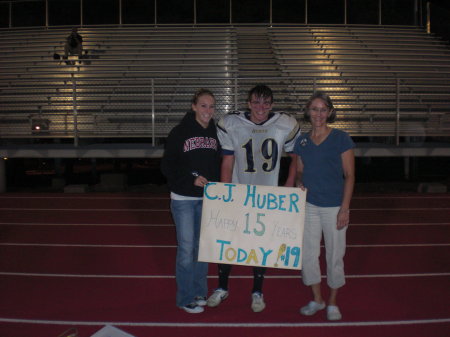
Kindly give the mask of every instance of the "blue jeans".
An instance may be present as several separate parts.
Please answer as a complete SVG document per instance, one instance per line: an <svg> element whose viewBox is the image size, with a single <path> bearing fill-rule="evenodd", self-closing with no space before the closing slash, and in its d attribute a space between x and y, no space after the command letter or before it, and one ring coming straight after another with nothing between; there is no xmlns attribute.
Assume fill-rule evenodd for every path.
<svg viewBox="0 0 450 337"><path fill-rule="evenodd" d="M207 297L207 282L208 264L204 262L198 262L199 241L202 209L202 200L171 200L171 208L172 214L176 227L177 240L178 244L176 259L176 280L177 286L176 301L176 305L181 307L193 303L196 296Z"/></svg>

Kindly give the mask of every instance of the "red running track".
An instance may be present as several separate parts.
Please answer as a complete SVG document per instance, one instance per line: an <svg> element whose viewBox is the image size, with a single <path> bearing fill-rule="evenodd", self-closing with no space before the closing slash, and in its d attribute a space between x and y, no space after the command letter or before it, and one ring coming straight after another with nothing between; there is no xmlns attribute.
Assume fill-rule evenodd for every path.
<svg viewBox="0 0 450 337"><path fill-rule="evenodd" d="M106 324L112 324L136 336L298 336L447 336L450 329L450 248L450 195L368 195L355 197L352 203L351 226L348 231L348 248L345 260L348 279L339 296L340 306L344 316L341 322L329 323L322 312L313 317L302 317L297 310L310 299L309 289L302 285L297 271L269 269L265 283L266 310L258 315L250 310L251 271L245 267L234 267L229 297L218 309L207 308L201 316L187 314L175 307L174 265L176 244L174 227L170 215L167 196L124 194L57 195L53 194L5 194L0 197L0 337L57 336L70 327L78 328L79 336L89 336ZM212 290L217 283L215 265L210 265L209 285Z"/></svg>

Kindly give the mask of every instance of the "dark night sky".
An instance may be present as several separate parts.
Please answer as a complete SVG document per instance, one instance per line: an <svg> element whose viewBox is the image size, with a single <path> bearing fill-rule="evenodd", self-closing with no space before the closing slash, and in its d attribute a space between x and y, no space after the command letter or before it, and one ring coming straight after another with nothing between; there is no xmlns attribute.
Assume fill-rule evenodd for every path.
<svg viewBox="0 0 450 337"><path fill-rule="evenodd" d="M119 24L119 0L83 0L83 25ZM270 0L232 0L232 8L231 15L233 23L270 23ZM157 24L171 24L178 23L187 24L194 23L194 0L157 0ZM382 0L381 23L385 25L413 25L417 22L423 25L425 23L424 16L417 21L414 11L415 0ZM45 0L17 0L13 1L11 27L38 26L45 26ZM344 6L345 0L309 0L308 5L308 23L327 24L344 24ZM49 26L72 26L81 24L80 0L48 0L49 6ZM155 0L122 0L122 24L155 24ZM230 0L196 0L197 8L196 22L202 24L230 23ZM379 0L347 0L347 24L379 24ZM272 23L282 23L301 24L305 23L305 0L273 0ZM440 35L450 39L450 0L430 0L433 5L431 6L432 30ZM0 0L0 28L6 28L10 27L8 0ZM426 3L426 0L417 0L421 3Z"/></svg>
<svg viewBox="0 0 450 337"><path fill-rule="evenodd" d="M232 0L232 14L234 22L242 23L269 22L269 0ZM190 23L194 22L193 8L194 0L157 0L158 19L159 23ZM119 13L119 0L87 0L83 2L85 24L118 23ZM13 4L13 26L26 25L44 25L45 0L15 0ZM344 0L316 0L308 2L309 12L309 21L317 23L343 23ZM80 22L80 0L49 0L50 25L72 25ZM196 0L197 6L197 21L205 23L229 23L229 6L230 0ZM385 24L403 24L413 19L413 5L416 0L382 0L382 17ZM154 23L154 0L122 0L124 23ZM304 23L305 0L273 0L273 22ZM378 6L379 0L347 0L348 14L348 23L378 23ZM0 0L2 6L1 23L3 27L6 23L4 17L8 20L7 9L9 0ZM450 9L449 0L431 0L436 4Z"/></svg>

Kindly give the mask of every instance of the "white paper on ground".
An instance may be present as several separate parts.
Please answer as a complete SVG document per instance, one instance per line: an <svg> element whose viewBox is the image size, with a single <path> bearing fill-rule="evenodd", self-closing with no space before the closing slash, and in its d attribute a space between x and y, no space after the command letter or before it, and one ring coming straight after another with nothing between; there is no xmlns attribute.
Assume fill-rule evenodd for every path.
<svg viewBox="0 0 450 337"><path fill-rule="evenodd" d="M92 335L91 337L136 337L119 329L115 327L110 325L107 325Z"/></svg>

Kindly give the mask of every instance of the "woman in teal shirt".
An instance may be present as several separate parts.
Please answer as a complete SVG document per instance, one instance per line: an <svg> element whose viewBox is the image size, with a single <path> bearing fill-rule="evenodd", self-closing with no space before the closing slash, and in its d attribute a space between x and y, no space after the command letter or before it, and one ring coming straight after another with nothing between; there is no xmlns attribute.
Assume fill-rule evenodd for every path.
<svg viewBox="0 0 450 337"><path fill-rule="evenodd" d="M310 122L312 127L310 132L301 136L297 141L293 152L298 155L297 176L297 183L299 187L307 189L307 198L302 261L302 277L304 284L312 287L313 299L299 311L304 315L310 316L327 307L327 320L339 320L343 317L336 302L337 290L345 284L344 265L343 258L345 254L346 240L346 230L349 223L349 208L354 186L354 143L348 134L341 130L331 128L327 123L333 123L336 117L336 113L330 97L325 92L316 92L311 96L306 105L304 114L305 120ZM327 283L330 289L330 295L327 305L322 297L321 290L321 274L319 261L322 232L324 237L327 267Z"/></svg>

